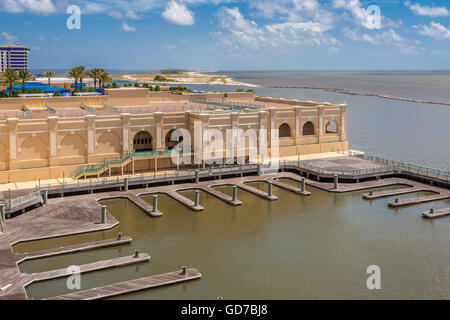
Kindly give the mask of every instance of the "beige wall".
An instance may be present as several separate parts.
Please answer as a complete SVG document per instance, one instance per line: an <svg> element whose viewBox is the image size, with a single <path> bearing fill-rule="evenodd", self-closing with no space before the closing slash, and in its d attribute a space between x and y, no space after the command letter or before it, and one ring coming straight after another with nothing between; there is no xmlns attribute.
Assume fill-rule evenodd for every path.
<svg viewBox="0 0 450 320"><path fill-rule="evenodd" d="M270 148L270 129L278 130L283 124L288 124L290 136L280 138L280 156L325 152L335 149L348 149L346 130L347 109L345 105L334 105L310 104L298 106L298 100L296 105L286 104L285 107L269 108L263 111L247 113L202 114L186 112L157 112L145 114L89 115L71 118L60 118L53 116L42 119L18 119L14 118L0 119L0 182L31 180L62 177L63 173L68 176L81 165L97 163L107 159L116 159L133 150L133 139L140 131L147 131L151 136L154 149L163 151L166 147L166 136L173 129L184 128L190 131L193 137L194 121L200 121L204 131L213 128L220 130L225 138L227 129L269 129L267 140ZM154 164L149 160L136 162L136 170L153 169ZM314 124L314 135L303 136L303 127L308 121ZM325 126L331 120L337 123L337 132L328 133ZM159 161L158 168L170 166L170 159ZM254 95L245 93L235 95L243 99L253 99ZM168 93L159 93L153 97L165 98ZM111 99L125 99L120 94L117 98L114 93ZM148 93L143 94L132 99L143 99ZM58 105L58 100L52 100L52 105ZM183 98L180 94L173 99Z"/></svg>

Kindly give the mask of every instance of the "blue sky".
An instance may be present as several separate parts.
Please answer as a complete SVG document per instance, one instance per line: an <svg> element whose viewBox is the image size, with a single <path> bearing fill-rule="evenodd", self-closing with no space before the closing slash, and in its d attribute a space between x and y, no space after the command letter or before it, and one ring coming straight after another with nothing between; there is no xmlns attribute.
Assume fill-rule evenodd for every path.
<svg viewBox="0 0 450 320"><path fill-rule="evenodd" d="M236 1L230 0L98 0L94 1L74 0L0 0L0 43L15 41L28 45L31 49L31 69L60 69L80 65L113 69L134 69L157 70L164 68L184 68L200 70L397 70L403 69L450 70L450 1L396 0L363 1L359 0L251 0ZM69 30L65 24L69 16L66 12L68 5L78 5L81 10L81 30ZM380 25L373 13L377 11L367 9L375 4L380 10Z"/></svg>

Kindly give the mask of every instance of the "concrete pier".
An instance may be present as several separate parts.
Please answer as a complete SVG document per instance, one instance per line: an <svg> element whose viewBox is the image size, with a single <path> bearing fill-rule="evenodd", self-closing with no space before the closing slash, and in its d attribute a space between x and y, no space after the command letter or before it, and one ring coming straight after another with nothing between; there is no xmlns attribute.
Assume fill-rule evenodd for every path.
<svg viewBox="0 0 450 320"><path fill-rule="evenodd" d="M237 183L236 185L241 189L246 191L263 198L267 200L271 200L271 201L279 199L277 198L279 197L272 195L269 196L269 194L256 188L254 188L245 184L246 183Z"/></svg>
<svg viewBox="0 0 450 320"><path fill-rule="evenodd" d="M51 298L45 300L91 300L102 299L140 291L158 287L190 281L201 278L201 274L196 270L198 269L186 269L184 273L181 270L173 272L127 281L105 286L72 293L67 294Z"/></svg>
<svg viewBox="0 0 450 320"><path fill-rule="evenodd" d="M278 187L295 193L303 196L307 196L311 194L311 192L306 191L303 185L301 186L304 188L298 188L289 184L284 183L278 180L274 180L272 181L273 185L274 185Z"/></svg>
<svg viewBox="0 0 450 320"><path fill-rule="evenodd" d="M429 202L433 201L442 200L449 198L449 195L445 194L439 194L437 195L427 196L414 198L399 200L397 199L388 203L389 207L398 207L415 204Z"/></svg>

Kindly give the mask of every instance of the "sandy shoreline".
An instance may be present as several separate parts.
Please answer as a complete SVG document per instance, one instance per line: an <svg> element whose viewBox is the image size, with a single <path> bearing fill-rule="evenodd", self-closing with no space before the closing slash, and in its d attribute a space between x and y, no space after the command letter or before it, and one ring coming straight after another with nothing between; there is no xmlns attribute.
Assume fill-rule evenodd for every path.
<svg viewBox="0 0 450 320"><path fill-rule="evenodd" d="M116 75L112 77L115 79L128 81L141 82L147 82L161 84L193 84L200 85L204 84L211 85L223 85L236 86L257 87L261 87L258 85L252 84L235 81L235 80L229 77L223 75L217 74L206 74L198 72L182 72L184 73L170 74L134 74ZM169 81L155 81L155 78L157 75L162 76Z"/></svg>

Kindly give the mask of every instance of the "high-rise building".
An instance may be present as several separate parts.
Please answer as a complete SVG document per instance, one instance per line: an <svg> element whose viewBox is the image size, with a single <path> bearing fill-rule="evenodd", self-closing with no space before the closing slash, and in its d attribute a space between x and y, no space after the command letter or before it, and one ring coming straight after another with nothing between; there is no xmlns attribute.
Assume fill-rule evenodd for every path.
<svg viewBox="0 0 450 320"><path fill-rule="evenodd" d="M9 68L16 70L28 70L28 53L30 50L27 46L21 45L17 43L9 43L5 45L0 45L0 72L2 72Z"/></svg>

